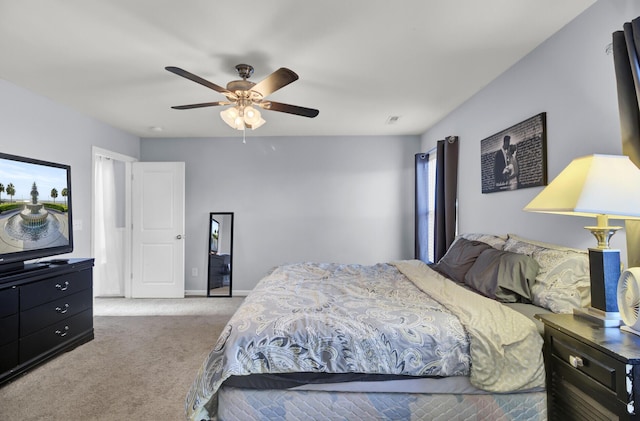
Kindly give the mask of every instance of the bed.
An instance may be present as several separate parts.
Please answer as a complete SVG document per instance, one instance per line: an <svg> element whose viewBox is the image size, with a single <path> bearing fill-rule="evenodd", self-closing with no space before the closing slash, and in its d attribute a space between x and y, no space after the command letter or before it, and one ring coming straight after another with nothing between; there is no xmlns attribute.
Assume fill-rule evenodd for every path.
<svg viewBox="0 0 640 421"><path fill-rule="evenodd" d="M589 304L588 258L586 252L525 239L515 235L466 234L457 238L442 259L435 266L412 260L368 265L316 263L301 263L279 266L259 282L227 324L195 378L185 402L186 416L188 420L303 420L312 419L475 420L546 420L545 370L543 365L541 328L532 315L548 312L567 312Z"/></svg>

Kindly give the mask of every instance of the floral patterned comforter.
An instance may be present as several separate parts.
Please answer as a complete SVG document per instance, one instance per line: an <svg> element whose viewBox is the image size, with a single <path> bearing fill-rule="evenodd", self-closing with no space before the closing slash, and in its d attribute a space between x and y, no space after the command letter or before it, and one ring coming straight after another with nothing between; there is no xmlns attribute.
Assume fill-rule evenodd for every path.
<svg viewBox="0 0 640 421"><path fill-rule="evenodd" d="M228 377L265 373L362 373L416 376L472 376L471 361L470 337L459 316L452 313L412 280L416 267L427 276L447 280L426 266L420 267L411 262L403 269L401 261L395 265L379 264L373 266L305 263L281 266L260 281L229 321L213 349L201 367L187 396L185 412L189 420L215 419L217 403L216 391ZM541 340L533 324L529 321L536 336ZM477 296L481 302L490 300ZM406 277L403 270L411 274ZM475 353L483 358L487 355Z"/></svg>

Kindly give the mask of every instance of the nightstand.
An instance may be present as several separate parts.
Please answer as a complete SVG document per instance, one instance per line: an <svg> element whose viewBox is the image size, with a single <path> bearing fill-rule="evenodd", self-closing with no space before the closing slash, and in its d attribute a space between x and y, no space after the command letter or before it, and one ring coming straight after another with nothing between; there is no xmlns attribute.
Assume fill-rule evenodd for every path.
<svg viewBox="0 0 640 421"><path fill-rule="evenodd" d="M544 358L545 362L548 414L550 420L640 420L640 336L621 331L618 327L605 328L582 318L569 314L545 314L535 316L544 323Z"/></svg>

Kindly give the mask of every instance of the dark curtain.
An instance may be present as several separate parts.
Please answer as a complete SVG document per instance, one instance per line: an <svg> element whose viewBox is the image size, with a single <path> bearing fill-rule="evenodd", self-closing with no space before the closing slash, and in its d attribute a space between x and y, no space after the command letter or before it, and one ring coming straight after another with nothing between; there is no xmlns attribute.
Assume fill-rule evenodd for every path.
<svg viewBox="0 0 640 421"><path fill-rule="evenodd" d="M459 143L457 136L450 136L443 140L437 141L436 193L435 191L435 218L434 261L437 262L442 258L455 238L457 223L457 192L458 158Z"/></svg>
<svg viewBox="0 0 640 421"><path fill-rule="evenodd" d="M621 128L622 148L623 154L628 156L640 168L640 104L638 100L640 96L640 64L639 60L640 50L640 17L624 24L622 31L613 32L613 50ZM640 266L640 221L626 221L628 267Z"/></svg>
<svg viewBox="0 0 640 421"><path fill-rule="evenodd" d="M415 154L415 237L415 259L421 260L425 262L429 262L428 255L428 235L429 231L428 216L429 211L428 207L429 197L428 171L429 153Z"/></svg>

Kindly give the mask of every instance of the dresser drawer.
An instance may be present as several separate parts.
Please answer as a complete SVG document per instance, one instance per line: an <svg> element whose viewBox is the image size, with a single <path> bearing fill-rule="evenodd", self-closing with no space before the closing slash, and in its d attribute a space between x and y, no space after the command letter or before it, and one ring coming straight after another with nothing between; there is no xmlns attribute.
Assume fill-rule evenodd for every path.
<svg viewBox="0 0 640 421"><path fill-rule="evenodd" d="M0 346L4 345L10 342L18 340L19 334L19 316L17 313L7 317L0 318Z"/></svg>
<svg viewBox="0 0 640 421"><path fill-rule="evenodd" d="M20 347L19 358L21 364L30 360L45 352L50 351L57 347L92 329L92 325L93 319L92 310L87 310L76 315L31 334L20 339Z"/></svg>
<svg viewBox="0 0 640 421"><path fill-rule="evenodd" d="M623 420L628 418L615 414L625 414L627 409L623 403L616 399L614 394L578 371L567 372L566 364L562 363L562 367L554 367L553 372L549 379L550 383L548 404L548 420L553 421L582 420Z"/></svg>
<svg viewBox="0 0 640 421"><path fill-rule="evenodd" d="M13 314L18 312L19 297L18 293L18 289L14 287L15 288L11 288L0 290L0 318Z"/></svg>
<svg viewBox="0 0 640 421"><path fill-rule="evenodd" d="M624 386L624 383L620 384L619 380L625 379L625 364L614 359L591 347L571 337L560 332L555 332L552 334L551 349L552 355L577 370L585 374L589 377L597 381L608 389L617 394L618 386Z"/></svg>
<svg viewBox="0 0 640 421"><path fill-rule="evenodd" d="M8 371L18 365L18 359L19 351L18 342L17 340L10 343L6 344L0 346L0 374Z"/></svg>
<svg viewBox="0 0 640 421"><path fill-rule="evenodd" d="M20 307L21 311L35 307L41 304L67 296L83 290L91 288L92 283L91 270L68 273L23 286L20 287Z"/></svg>
<svg viewBox="0 0 640 421"><path fill-rule="evenodd" d="M92 289L86 289L79 292L64 297L21 312L20 317L20 336L25 336L52 324L57 323L69 317L91 308L92 308Z"/></svg>

